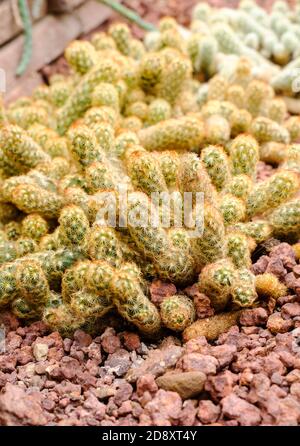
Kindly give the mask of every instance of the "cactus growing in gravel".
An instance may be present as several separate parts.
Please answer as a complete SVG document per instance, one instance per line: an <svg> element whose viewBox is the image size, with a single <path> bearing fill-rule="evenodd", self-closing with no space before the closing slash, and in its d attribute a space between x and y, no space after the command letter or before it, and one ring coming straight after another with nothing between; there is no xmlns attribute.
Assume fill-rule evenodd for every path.
<svg viewBox="0 0 300 446"><path fill-rule="evenodd" d="M254 277L251 271L251 254L256 246L273 236L298 240L300 236L299 197L300 149L297 143L300 133L299 117L290 115L288 101L275 93L276 89L290 93L287 79L281 77L275 64L296 57L293 42L299 38L294 25L288 30L284 20L281 29L273 16L259 15L263 22L255 21L245 5L234 11L225 10L222 20L213 8L201 4L195 11L192 25L187 33L172 18L161 20L156 36L146 36L145 44L132 37L129 26L122 24L111 25L107 34L99 32L90 42L74 41L64 52L73 72L69 76L53 76L47 86L36 89L32 97L21 98L7 108L0 106L0 307L11 307L15 315L26 320L42 318L51 328L67 334L80 327L94 326L109 311L116 311L146 335L155 336L163 326L175 331L185 330L185 339L204 332L212 339L220 329L236 323L238 313L217 316L211 322L195 321L195 309L191 299L180 294L166 298L158 308L151 302L148 291L149 279L160 279L174 283L181 291L199 276L198 289L209 297L216 311L254 306L260 297L284 295L286 288L267 275ZM260 160L275 167L268 178L259 181ZM203 206L198 200L198 193L204 194ZM117 211L111 220L110 211ZM210 326L216 320L216 328Z"/></svg>
<svg viewBox="0 0 300 446"><path fill-rule="evenodd" d="M195 319L195 309L192 300L185 296L175 295L174 296L166 297L163 301L160 307L160 311L163 324L168 328L175 331L183 331L187 327L193 323Z"/></svg>

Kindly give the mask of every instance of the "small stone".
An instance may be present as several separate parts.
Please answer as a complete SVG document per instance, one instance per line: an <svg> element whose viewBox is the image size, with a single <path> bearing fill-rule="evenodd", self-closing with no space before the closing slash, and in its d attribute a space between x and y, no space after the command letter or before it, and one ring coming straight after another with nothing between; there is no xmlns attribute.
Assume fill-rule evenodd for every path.
<svg viewBox="0 0 300 446"><path fill-rule="evenodd" d="M177 290L174 284L162 282L161 280L155 280L151 283L150 288L150 292L151 300L155 305L159 306L166 297L172 296L176 294Z"/></svg>
<svg viewBox="0 0 300 446"><path fill-rule="evenodd" d="M121 344L120 340L118 336L116 336L115 331L113 328L107 328L101 336L101 345L103 349L106 353L112 354L118 350L121 346Z"/></svg>
<svg viewBox="0 0 300 446"><path fill-rule="evenodd" d="M208 355L204 355L199 353L191 353L183 356L181 359L179 364L183 371L200 371L207 375L212 374L216 374L216 371L219 364L216 358L212 356Z"/></svg>
<svg viewBox="0 0 300 446"><path fill-rule="evenodd" d="M49 349L47 345L42 343L35 343L33 347L33 354L37 362L38 361L43 361L47 359Z"/></svg>
<svg viewBox="0 0 300 446"><path fill-rule="evenodd" d="M137 394L138 396L142 396L145 392L155 393L158 389L158 387L156 383L154 378L156 378L151 374L145 374L137 379L136 385L137 387Z"/></svg>
<svg viewBox="0 0 300 446"><path fill-rule="evenodd" d="M254 326L263 325L266 323L268 316L267 312L264 308L258 307L259 308L250 309L242 311L239 322L243 326Z"/></svg>
<svg viewBox="0 0 300 446"><path fill-rule="evenodd" d="M181 373L171 372L167 373L157 378L156 382L159 387L165 390L177 392L181 397L183 399L193 398L201 392L203 388L207 376L203 373L198 371L192 371L190 372L179 372Z"/></svg>
<svg viewBox="0 0 300 446"><path fill-rule="evenodd" d="M281 314L284 319L290 319L300 315L300 304L295 302L296 303L287 303L281 307Z"/></svg>
<svg viewBox="0 0 300 446"><path fill-rule="evenodd" d="M208 400L200 400L197 415L200 421L204 424L210 424L216 422L219 417L221 411L219 406L215 405L212 401Z"/></svg>
<svg viewBox="0 0 300 446"><path fill-rule="evenodd" d="M141 345L141 343L139 335L135 333L125 332L123 335L123 342L125 347L130 351L134 351L138 350Z"/></svg>
<svg viewBox="0 0 300 446"><path fill-rule="evenodd" d="M105 366L110 372L114 373L118 376L123 376L129 369L131 365L131 362L128 351L121 348L114 352L115 353L110 354L105 362Z"/></svg>
<svg viewBox="0 0 300 446"><path fill-rule="evenodd" d="M74 334L74 339L80 347L87 347L91 344L92 340L92 337L88 334L86 333L82 330L76 330Z"/></svg>
<svg viewBox="0 0 300 446"><path fill-rule="evenodd" d="M273 313L273 314L269 316L267 323L267 328L274 334L281 333L285 333L289 331L293 326L293 322L290 320L285 320L281 317L280 313Z"/></svg>
<svg viewBox="0 0 300 446"><path fill-rule="evenodd" d="M238 397L232 393L221 400L222 412L224 416L238 421L240 425L245 426L254 426L260 424L261 417L259 409L253 405L242 399Z"/></svg>

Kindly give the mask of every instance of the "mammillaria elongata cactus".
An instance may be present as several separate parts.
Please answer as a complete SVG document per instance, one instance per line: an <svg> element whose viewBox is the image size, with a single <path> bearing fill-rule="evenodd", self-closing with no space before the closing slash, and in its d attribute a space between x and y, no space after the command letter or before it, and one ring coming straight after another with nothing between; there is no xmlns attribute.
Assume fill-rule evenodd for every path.
<svg viewBox="0 0 300 446"><path fill-rule="evenodd" d="M256 245L272 237L292 237L296 243L300 235L300 213L299 188L300 152L297 142L300 132L300 117L289 116L285 103L268 82L255 77L255 65L272 56L277 63L294 56L293 41L298 37L295 26L279 40L275 17L283 11L275 8L269 17L251 2L242 2L239 11L223 15L228 25L221 27L219 14L203 3L195 8L189 38L185 39L177 22L169 18L162 19L155 35L146 36L144 44L134 38L126 24L113 24L107 33L97 33L90 42L76 41L69 45L65 54L71 68L71 75L51 77L49 86L39 87L31 97L21 98L7 108L0 107L0 307L10 306L17 316L26 320L41 318L51 327L66 332L91 325L110 311L115 311L149 337L159 334L162 326L175 331L185 330L186 338L203 327L195 318L194 303L181 290L198 280L199 291L207 295L216 311L250 307L267 294L279 297L286 291L273 276L263 275L256 278L251 271L251 254ZM157 307L149 299L148 283L152 278L159 278L176 284L180 292L167 298ZM260 159L270 163L277 169L269 178L257 182L256 175ZM235 54L232 72L225 71L219 52ZM224 326L237 318L235 313L231 318L219 316ZM200 221L201 226L191 229L190 222ZM246 39L242 44L237 38L237 31ZM188 195L190 207L182 208ZM283 42L287 46L281 51L278 45ZM274 67L269 61L266 65L272 72ZM296 24L296 18L288 16L289 21ZM211 34L205 24L213 24Z"/></svg>

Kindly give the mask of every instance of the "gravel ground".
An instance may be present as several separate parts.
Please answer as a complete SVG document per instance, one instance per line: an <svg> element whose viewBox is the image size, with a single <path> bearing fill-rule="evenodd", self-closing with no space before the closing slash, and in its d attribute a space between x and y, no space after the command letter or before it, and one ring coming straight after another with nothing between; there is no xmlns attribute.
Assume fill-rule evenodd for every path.
<svg viewBox="0 0 300 446"><path fill-rule="evenodd" d="M184 344L179 337L168 336L158 345L150 344L131 331L116 332L114 328L106 328L102 335L93 338L82 330L75 331L73 339L63 338L57 332L49 333L46 326L39 321L25 328L9 313L2 314L0 322L7 327L6 352L0 356L0 425L79 425L116 426L144 425L148 426L253 425L298 425L300 421L300 265L296 262L294 252L288 243L273 243L273 248L260 257L253 267L253 273L272 272L289 287L290 294L275 301L271 300L263 302L260 307L242 311L239 323L210 344L203 335ZM196 301L198 318L210 316L214 313L206 297L196 292L195 287L190 287L187 291ZM157 281L151 285L152 300L157 303L176 291L174 286Z"/></svg>

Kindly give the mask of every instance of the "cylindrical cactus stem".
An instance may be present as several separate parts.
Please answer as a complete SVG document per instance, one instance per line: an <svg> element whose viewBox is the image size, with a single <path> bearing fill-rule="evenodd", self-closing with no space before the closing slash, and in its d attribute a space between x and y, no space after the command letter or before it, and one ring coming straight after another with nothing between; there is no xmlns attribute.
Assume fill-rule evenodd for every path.
<svg viewBox="0 0 300 446"><path fill-rule="evenodd" d="M72 266L70 268L66 269L62 276L61 286L62 294L62 298L65 303L69 303L72 294L82 289L86 286L87 276L88 271L91 266L91 260L81 260L76 263Z"/></svg>
<svg viewBox="0 0 300 446"><path fill-rule="evenodd" d="M118 80L120 73L120 69L116 61L106 59L99 62L83 76L81 81L77 85L63 106L59 110L57 114L58 131L62 136L67 130L72 123L72 122L82 116L83 114L91 104L92 98L92 93L94 89L101 81L114 83Z"/></svg>
<svg viewBox="0 0 300 446"><path fill-rule="evenodd" d="M168 48L161 51L161 55L162 54L165 60L165 66L162 72L161 77L159 82L156 86L156 92L157 96L166 100L172 104L175 102L183 88L184 82L187 79L191 76L192 67L189 59L183 56L173 49Z"/></svg>
<svg viewBox="0 0 300 446"><path fill-rule="evenodd" d="M149 153L139 146L131 146L125 154L125 163L127 168L128 174L130 177L134 186L144 192L150 195L153 192L167 192L167 186L159 164L155 156L151 153Z"/></svg>
<svg viewBox="0 0 300 446"><path fill-rule="evenodd" d="M242 133L249 133L250 128L252 120L252 116L251 115L247 110L243 109L238 109L233 111L230 118L231 132L231 137L235 137Z"/></svg>
<svg viewBox="0 0 300 446"><path fill-rule="evenodd" d="M234 225L230 229L237 230L241 232L247 236L252 238L256 243L260 243L266 240L271 237L272 231L272 227L267 220L256 220L248 222L238 223Z"/></svg>
<svg viewBox="0 0 300 446"><path fill-rule="evenodd" d="M204 210L202 209L198 211L196 208L195 212L204 212L203 219L203 231L201 236L191 239L192 253L195 260L196 266L200 268L205 265L216 261L219 259L224 257L226 248L225 237L225 230L223 218L220 212L213 206L205 202L204 205Z"/></svg>
<svg viewBox="0 0 300 446"><path fill-rule="evenodd" d="M32 321L41 317L42 313L43 307L30 305L25 299L21 297L18 297L12 302L11 307L12 312L17 318L26 320L27 321Z"/></svg>
<svg viewBox="0 0 300 446"><path fill-rule="evenodd" d="M91 259L96 260L105 260L113 266L117 267L121 264L122 258L122 250L121 243L114 228L108 227L103 225L95 223L91 229L88 241L88 252Z"/></svg>
<svg viewBox="0 0 300 446"><path fill-rule="evenodd" d="M49 218L57 217L63 205L63 198L59 195L53 192L48 191L38 186L31 184L21 184L14 188L11 200L15 205L19 209L24 212L29 214L34 213L38 213L45 217L51 217Z"/></svg>
<svg viewBox="0 0 300 446"><path fill-rule="evenodd" d="M246 209L245 204L243 200L231 194L222 194L219 200L219 205L218 207L223 217L225 226L231 225L239 222L244 220L246 216Z"/></svg>
<svg viewBox="0 0 300 446"><path fill-rule="evenodd" d="M37 241L38 241L45 235L48 233L49 226L47 221L41 216L38 214L34 214L34 213L26 216L22 221L22 227L21 229L23 238L24 237L30 238Z"/></svg>
<svg viewBox="0 0 300 446"><path fill-rule="evenodd" d="M98 32L94 33L91 39L91 42L97 51L107 50L115 50L116 48L116 44L113 38L109 36L104 32Z"/></svg>
<svg viewBox="0 0 300 446"><path fill-rule="evenodd" d="M204 148L201 152L201 159L211 179L213 184L216 188L219 191L225 187L229 182L231 177L230 172L229 160L227 155L222 147L210 145L210 146Z"/></svg>
<svg viewBox="0 0 300 446"><path fill-rule="evenodd" d="M290 140L291 142L295 142L299 140L300 136L300 117L298 116L291 116L285 121L284 125L285 127L288 131L290 135Z"/></svg>
<svg viewBox="0 0 300 446"><path fill-rule="evenodd" d="M16 280L18 291L25 300L30 306L43 306L47 301L49 297L50 291L49 285L46 277L41 267L37 261L23 259L16 267Z"/></svg>
<svg viewBox="0 0 300 446"><path fill-rule="evenodd" d="M228 88L229 84L228 80L223 76L221 75L216 75L208 81L208 92L207 99L208 101L213 100L221 100L219 101L225 100L226 92Z"/></svg>
<svg viewBox="0 0 300 446"><path fill-rule="evenodd" d="M198 119L191 116L186 116L176 119L169 119L139 131L138 136L143 147L147 150L151 151L174 150L196 150L198 151L204 139L204 127L203 122Z"/></svg>
<svg viewBox="0 0 300 446"><path fill-rule="evenodd" d="M246 209L248 217L253 217L251 216L262 214L278 206L293 197L293 196L299 189L300 184L299 175L294 172L286 170L278 170L277 172L267 179L261 182L257 183L248 197L246 204Z"/></svg>
<svg viewBox="0 0 300 446"><path fill-rule="evenodd" d="M260 155L260 160L272 165L277 165L282 163L286 158L287 151L287 147L286 144L272 141L270 141L260 145L259 151Z"/></svg>
<svg viewBox="0 0 300 446"><path fill-rule="evenodd" d="M17 289L16 276L15 274L16 270L16 262L11 262L7 263L0 267L0 307L4 307L14 299L17 293Z"/></svg>
<svg viewBox="0 0 300 446"><path fill-rule="evenodd" d="M3 240L0 244L0 264L1 264L15 260L18 256L18 253L14 242L13 241Z"/></svg>
<svg viewBox="0 0 300 446"><path fill-rule="evenodd" d="M246 107L249 112L255 117L261 114L265 102L271 100L274 96L274 92L272 88L266 83L262 81L254 79L250 82L245 91L246 101Z"/></svg>
<svg viewBox="0 0 300 446"><path fill-rule="evenodd" d="M222 145L226 144L229 140L231 131L229 122L222 116L217 115L213 115L208 118L205 122L205 144L212 144L216 145L218 144Z"/></svg>
<svg viewBox="0 0 300 446"><path fill-rule="evenodd" d="M49 103L46 103L50 109L50 114L44 107L36 105L32 105L28 106L14 108L8 111L7 115L10 123L15 125L21 128L26 130L30 127L35 124L43 124L49 126L53 125L53 117L51 117L51 108L49 107Z"/></svg>
<svg viewBox="0 0 300 446"><path fill-rule="evenodd" d="M179 250L185 252L190 253L191 247L191 239L188 231L184 228L173 227L168 230L168 236L170 239L174 247Z"/></svg>
<svg viewBox="0 0 300 446"><path fill-rule="evenodd" d="M162 279L170 281L176 284L184 286L193 280L195 272L195 265L194 260L192 256L187 250L185 251L181 248L171 247L171 249L161 255L153 261L158 274Z"/></svg>
<svg viewBox="0 0 300 446"><path fill-rule="evenodd" d="M265 273L255 276L255 282L256 290L259 296L263 298L272 298L277 300L280 297L287 295L288 291L287 287L279 281L278 277L271 273Z"/></svg>
<svg viewBox="0 0 300 446"><path fill-rule="evenodd" d="M1 128L0 133L1 149L4 155L15 168L20 172L26 172L28 169L36 167L41 162L50 162L51 158L47 153L43 151L39 145L21 128L15 125L10 125Z"/></svg>
<svg viewBox="0 0 300 446"><path fill-rule="evenodd" d="M87 167L85 173L85 177L89 194L93 194L101 190L113 190L115 187L115 182L110 167L104 163L97 161L95 161Z"/></svg>
<svg viewBox="0 0 300 446"><path fill-rule="evenodd" d="M58 331L65 336L69 336L73 334L75 330L81 327L85 321L84 319L74 312L73 308L68 304L62 304L55 306L49 305L45 307L42 318L43 322L53 331Z"/></svg>
<svg viewBox="0 0 300 446"><path fill-rule="evenodd" d="M251 264L252 264L251 259L251 241L248 236L236 230L237 231L232 231L226 234L226 238L227 254L228 258L230 258L236 268L250 268ZM255 247L255 243L252 239L252 241Z"/></svg>
<svg viewBox="0 0 300 446"><path fill-rule="evenodd" d="M96 106L98 107L103 106L107 106L111 107L119 112L120 106L119 95L116 86L110 83L102 82L97 85L92 94L92 106Z"/></svg>
<svg viewBox="0 0 300 446"><path fill-rule="evenodd" d="M261 116L254 119L249 130L252 135L261 143L272 141L286 144L290 142L290 135L288 131L285 127L270 119L266 117Z"/></svg>
<svg viewBox="0 0 300 446"><path fill-rule="evenodd" d="M250 193L253 187L253 181L248 175L244 174L239 174L241 175L236 175L232 176L225 189L225 192L234 195L234 196L243 200L246 200Z"/></svg>
<svg viewBox="0 0 300 446"><path fill-rule="evenodd" d="M59 233L59 237L62 243L66 246L73 246L85 249L87 246L87 241L90 229L89 222L83 210L79 206L73 205L68 205L63 208L60 214L58 221L60 225Z"/></svg>
<svg viewBox="0 0 300 446"><path fill-rule="evenodd" d="M171 118L171 113L172 111L170 103L166 100L161 98L156 98L150 103L148 108L147 113L146 121L148 125L153 125Z"/></svg>
<svg viewBox="0 0 300 446"><path fill-rule="evenodd" d="M213 204L217 202L217 193L210 177L205 167L197 155L192 153L182 154L179 172L179 188L182 193L187 192L197 193L198 192L203 193L206 200Z"/></svg>
<svg viewBox="0 0 300 446"><path fill-rule="evenodd" d="M118 49L122 54L127 55L130 53L130 44L132 37L130 29L127 24L123 23L113 23L109 28L108 33L110 37L112 37Z"/></svg>
<svg viewBox="0 0 300 446"><path fill-rule="evenodd" d="M269 101L264 108L264 113L267 117L276 122L280 124L282 124L284 121L287 115L287 107L283 99L279 98L276 98Z"/></svg>
<svg viewBox="0 0 300 446"><path fill-rule="evenodd" d="M273 233L277 235L285 235L294 234L299 237L300 235L300 199L295 199L283 204L272 212L269 216L268 219L270 223L273 227Z"/></svg>
<svg viewBox="0 0 300 446"><path fill-rule="evenodd" d="M112 280L115 274L115 269L107 262L102 260L98 260L92 262L88 269L86 277L86 285L87 289L100 295L105 295L110 296L112 288Z"/></svg>
<svg viewBox="0 0 300 446"><path fill-rule="evenodd" d="M169 188L173 188L177 186L179 177L178 176L180 164L180 158L178 153L174 151L165 151L161 152L155 152L154 154L158 162L166 183Z"/></svg>
<svg viewBox="0 0 300 446"><path fill-rule="evenodd" d="M232 299L233 303L240 307L250 307L254 305L257 299L257 293L255 287L255 276L248 269L244 268L242 269L236 270L232 293Z"/></svg>
<svg viewBox="0 0 300 446"><path fill-rule="evenodd" d="M97 52L94 47L90 42L82 40L73 40L67 47L64 54L67 61L70 66L78 73L82 75L89 71L96 63L98 61L98 57Z"/></svg>
<svg viewBox="0 0 300 446"><path fill-rule="evenodd" d="M241 85L235 84L228 86L226 93L225 91L226 96L223 98L230 102L231 102L237 107L240 109L244 109L245 107L246 101L246 97L244 88ZM216 99L220 99L217 97L213 98Z"/></svg>
<svg viewBox="0 0 300 446"><path fill-rule="evenodd" d="M15 243L15 248L17 253L17 257L22 257L28 254L36 252L38 249L38 245L34 239L30 238L24 238L20 237Z"/></svg>
<svg viewBox="0 0 300 446"><path fill-rule="evenodd" d="M230 260L226 259L222 259L210 264L206 265L202 270L199 277L199 281L198 285L200 292L206 294L210 299L213 306L216 310L220 310L224 309L229 302L231 297L231 293L234 279L235 270L234 266Z"/></svg>
<svg viewBox="0 0 300 446"><path fill-rule="evenodd" d="M95 318L95 317L99 318L105 315L113 306L111 299L106 295L100 296L96 293L94 293L84 289L72 293L70 301L70 305L75 314L82 318L87 319L92 317Z"/></svg>
<svg viewBox="0 0 300 446"><path fill-rule="evenodd" d="M163 324L168 328L174 331L180 332L189 326L194 322L196 315L195 308L192 300L186 296L180 295L173 295L165 298L161 304L160 309L160 314Z"/></svg>
<svg viewBox="0 0 300 446"><path fill-rule="evenodd" d="M233 175L245 174L252 178L255 174L256 170L256 166L259 159L259 150L257 142L254 138L249 135L239 135L232 141L229 148L231 165Z"/></svg>
<svg viewBox="0 0 300 446"><path fill-rule="evenodd" d="M102 149L98 144L94 133L91 129L86 126L81 125L77 127L70 129L68 135L70 143L70 148L71 152L76 160L83 166L87 166L96 161L103 161L104 157L104 153Z"/></svg>
<svg viewBox="0 0 300 446"><path fill-rule="evenodd" d="M159 330L161 325L159 313L157 309L144 294L141 287L139 279L129 272L127 267L125 272L121 269L114 276L112 284L113 292L113 301L119 312L123 317L135 325L144 333L150 335L156 334Z"/></svg>
<svg viewBox="0 0 300 446"><path fill-rule="evenodd" d="M144 193L136 193L131 196L128 205L128 228L131 236L139 250L146 256L154 260L165 253L169 251L172 246L165 229L156 223L159 222L159 215L157 211L153 206L149 198ZM151 217L154 217L156 225L152 223ZM142 217L142 221L138 220Z"/></svg>
<svg viewBox="0 0 300 446"><path fill-rule="evenodd" d="M126 151L131 145L135 145L139 144L139 139L137 135L134 132L130 131L125 131L121 133L116 137L114 151L118 157L122 158L126 152Z"/></svg>

